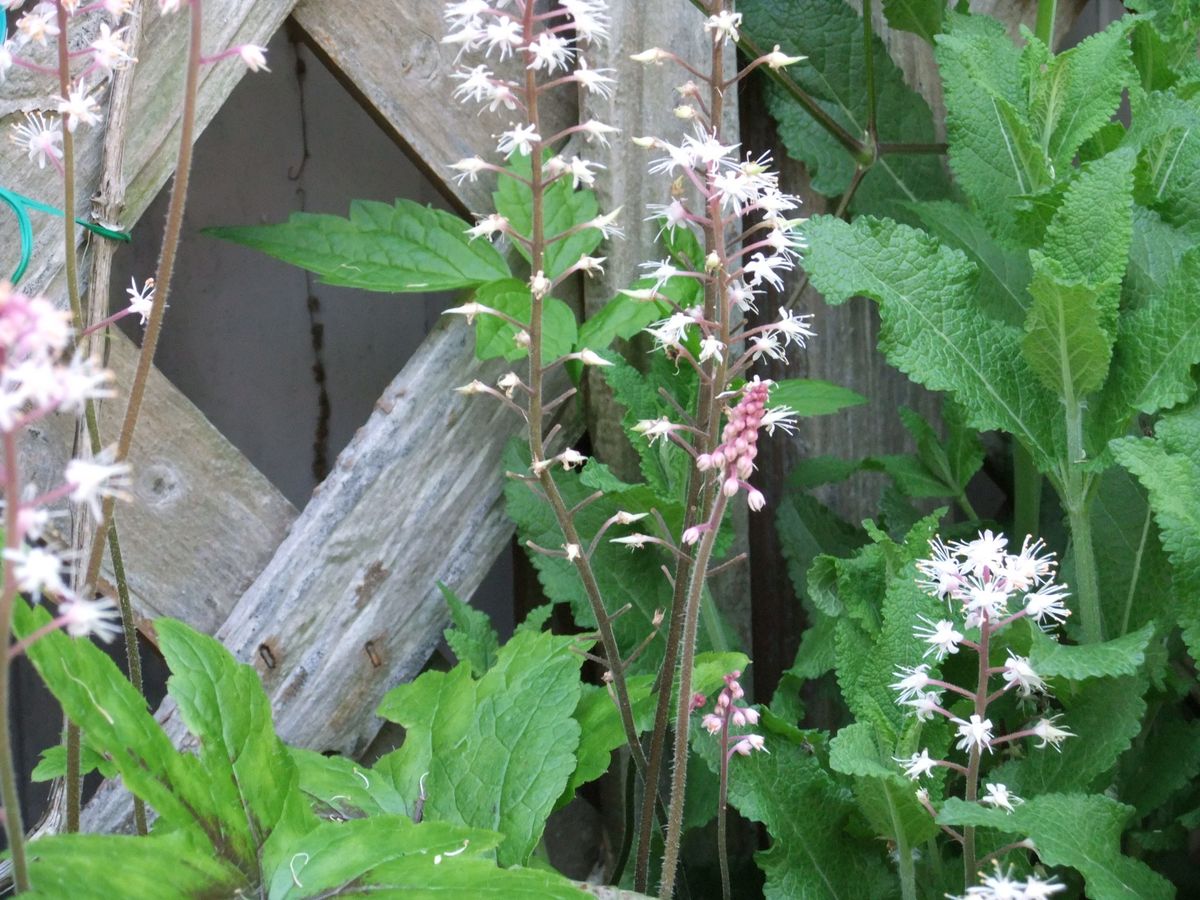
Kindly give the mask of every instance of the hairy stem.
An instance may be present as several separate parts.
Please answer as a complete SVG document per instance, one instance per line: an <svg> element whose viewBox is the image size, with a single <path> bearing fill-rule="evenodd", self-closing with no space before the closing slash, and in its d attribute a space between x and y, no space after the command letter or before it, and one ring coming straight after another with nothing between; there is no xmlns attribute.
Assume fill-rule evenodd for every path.
<svg viewBox="0 0 1200 900"><path fill-rule="evenodd" d="M1053 45L1057 4L1057 0L1038 0L1037 7L1037 14L1035 26L1035 36L1053 51Z"/></svg>
<svg viewBox="0 0 1200 900"><path fill-rule="evenodd" d="M985 717L988 699L989 668L991 625L985 611L980 627L977 682L974 703L974 713L981 718ZM977 867L976 852L976 835L974 826L965 826L963 833L964 888L969 888L974 882ZM978 784L982 750L978 744L972 744L969 753L969 760L966 777L965 798L970 804L978 801Z"/></svg>
<svg viewBox="0 0 1200 900"><path fill-rule="evenodd" d="M717 811L718 823L718 854L721 876L723 900L731 900L731 888L728 859L727 836L727 810L728 776L730 759L729 748L729 712L727 708L722 720L720 744L719 794Z"/></svg>
<svg viewBox="0 0 1200 900"><path fill-rule="evenodd" d="M1092 479L1082 468L1081 464L1085 458L1082 421L1083 411L1081 402L1070 395L1064 398L1066 418L1067 457L1063 465L1062 478L1062 498L1067 514L1075 565L1075 590L1079 603L1084 640L1089 643L1103 641L1103 627L1096 560L1092 539L1089 501Z"/></svg>
<svg viewBox="0 0 1200 900"><path fill-rule="evenodd" d="M0 666L0 799L3 803L6 829L17 892L27 891L30 886L27 866L24 828L22 820L13 753L9 713L11 666L6 659ZM23 539L19 522L20 485L16 439L12 433L5 431L3 435L5 488L5 516L6 548L3 591L0 595L0 632L7 643L12 632L13 611L17 596L14 555L20 549Z"/></svg>

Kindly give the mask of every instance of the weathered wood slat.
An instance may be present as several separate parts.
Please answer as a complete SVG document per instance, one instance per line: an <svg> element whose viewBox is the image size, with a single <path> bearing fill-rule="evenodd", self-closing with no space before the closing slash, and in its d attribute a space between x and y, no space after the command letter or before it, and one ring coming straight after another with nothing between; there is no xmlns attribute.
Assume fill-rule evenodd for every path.
<svg viewBox="0 0 1200 900"><path fill-rule="evenodd" d="M207 631L216 630L237 597L268 561L296 513L293 507L165 378L155 372L133 451L135 507L119 510L136 609L141 616L173 615ZM121 224L130 228L166 181L176 153L178 114L186 40L186 15L161 18L151 10L136 77L126 158L126 207ZM214 49L244 42L265 43L290 10L293 0L210 0L206 5L205 44ZM63 298L61 224L52 217L34 213L36 256L23 286ZM74 423L63 416L47 423L24 446L24 457L44 486L58 482L74 436ZM14 142L0 140L0 175L5 185L37 199L61 206L61 182L54 170L31 167ZM11 80L0 86L0 131L6 132L24 109L46 108L57 87L48 78L13 69ZM100 127L77 131L80 215L86 215L89 198L98 190L104 132ZM233 62L207 68L202 82L198 116L202 125L211 120L245 70ZM0 213L0 277L8 276L16 262L19 243L15 218L4 208ZM110 362L125 386L136 349L119 334L114 334ZM110 401L100 410L107 440L114 440L113 419L121 414L120 401Z"/></svg>

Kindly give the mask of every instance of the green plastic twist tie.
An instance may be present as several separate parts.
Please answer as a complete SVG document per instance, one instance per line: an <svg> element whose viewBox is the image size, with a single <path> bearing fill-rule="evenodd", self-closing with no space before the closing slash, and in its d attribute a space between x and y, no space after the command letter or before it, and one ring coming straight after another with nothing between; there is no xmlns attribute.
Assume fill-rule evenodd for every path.
<svg viewBox="0 0 1200 900"><path fill-rule="evenodd" d="M62 217L66 215L63 211L0 186L0 200L12 208L17 217L21 243L21 253L19 262L11 278L11 284L17 284L25 273L31 260L33 247L33 230L28 210L32 209L41 212ZM92 233L120 242L131 242L131 237L128 233L111 229L76 217L76 222Z"/></svg>

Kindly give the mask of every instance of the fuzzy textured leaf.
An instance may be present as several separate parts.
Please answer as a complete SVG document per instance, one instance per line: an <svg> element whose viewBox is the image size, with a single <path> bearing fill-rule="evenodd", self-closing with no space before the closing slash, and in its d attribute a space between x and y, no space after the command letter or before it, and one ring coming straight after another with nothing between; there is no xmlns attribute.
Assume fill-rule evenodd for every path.
<svg viewBox="0 0 1200 900"><path fill-rule="evenodd" d="M1088 897L1098 900L1155 900L1173 897L1175 892L1168 882L1142 862L1120 855L1120 839L1124 826L1133 812L1132 808L1104 796L1077 794L1052 794L1032 798L1011 813L968 803L957 798L947 799L937 821L944 824L991 827L1007 833L1024 835L1036 843L1040 860L1048 866L1070 866L1079 871L1085 879Z"/></svg>
<svg viewBox="0 0 1200 900"><path fill-rule="evenodd" d="M1030 626L1031 642L1029 660L1031 665L1040 675L1062 677L1073 680L1134 674L1145 663L1145 650L1155 632L1154 622L1113 640L1093 644L1065 645L1046 635L1036 626Z"/></svg>
<svg viewBox="0 0 1200 900"><path fill-rule="evenodd" d="M499 645L498 637L486 613L470 606L444 585L439 582L438 587L449 608L452 624L444 633L445 639L460 661L467 662L474 677L480 677L495 663Z"/></svg>
<svg viewBox="0 0 1200 900"><path fill-rule="evenodd" d="M893 222L862 217L849 224L825 215L810 220L807 234L810 245L805 264L815 287L833 304L863 294L879 302L882 322L880 346L892 364L929 389L949 391L967 414L966 423L979 430L1001 429L1015 435L1030 451L1039 467L1046 471L1057 458L1061 441L1057 399L1042 386L1022 356L1020 330L982 316L972 300L978 276L974 267L962 254L945 247L924 233Z"/></svg>
<svg viewBox="0 0 1200 900"><path fill-rule="evenodd" d="M470 240L466 233L467 223L451 214L399 198L393 205L370 201L352 201L349 217L294 212L286 223L260 226L208 228L205 233L246 246L319 275L324 283L389 293L443 291L470 287L509 276L509 268L496 249L484 240Z"/></svg>

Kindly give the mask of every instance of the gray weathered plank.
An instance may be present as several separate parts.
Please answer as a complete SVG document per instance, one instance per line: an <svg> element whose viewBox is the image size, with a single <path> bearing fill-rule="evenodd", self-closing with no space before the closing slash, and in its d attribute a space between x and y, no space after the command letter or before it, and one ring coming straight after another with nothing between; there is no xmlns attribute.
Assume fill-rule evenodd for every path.
<svg viewBox="0 0 1200 900"><path fill-rule="evenodd" d="M156 373L151 381L147 403L132 455L136 507L119 511L136 609L141 616L173 615L211 632L222 622L235 597L264 567L296 513L292 506L166 379ZM145 41L136 75L125 164L126 204L121 224L130 228L168 178L177 146L178 109L186 42L186 16L159 17L154 10L147 16ZM206 7L205 46L216 49L242 42L264 43L289 11L294 0L210 0ZM58 219L34 213L36 255L23 286L61 299L66 294L62 276L63 250ZM25 458L43 486L57 482L74 438L74 422L62 416L44 424L25 446ZM42 201L61 206L61 182L53 169L39 170L29 165L13 142L0 140L0 169L6 185ZM0 87L0 130L7 131L23 110L46 108L57 88L48 78L13 69L12 78ZM104 130L81 128L77 133L79 215L87 215L89 199L99 187ZM201 83L199 122L206 125L245 72L241 64L230 62L207 68ZM9 272L15 264L18 241L15 218L0 212L0 271ZM128 384L135 348L119 334L114 334L110 362L121 384ZM115 439L111 421L121 413L120 401L110 401L100 410L107 441Z"/></svg>

